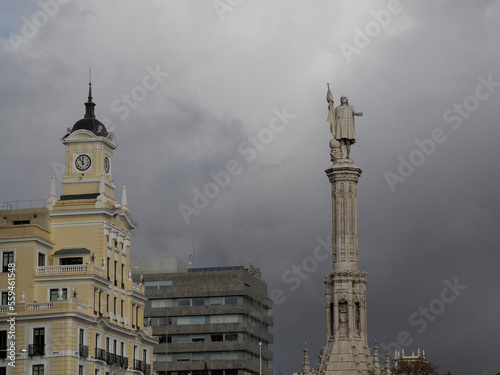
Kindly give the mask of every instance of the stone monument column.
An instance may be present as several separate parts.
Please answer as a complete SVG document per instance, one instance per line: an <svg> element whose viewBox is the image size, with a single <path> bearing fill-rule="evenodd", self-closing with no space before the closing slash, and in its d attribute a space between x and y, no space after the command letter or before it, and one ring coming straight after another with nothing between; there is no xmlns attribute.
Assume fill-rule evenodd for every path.
<svg viewBox="0 0 500 375"><path fill-rule="evenodd" d="M345 153L340 146L341 142L351 145L355 140L353 115L363 115L354 111L343 102L342 109L350 110L348 126L348 133L342 128L343 124L339 124L339 119L346 118L346 111L333 110L333 97L328 87L327 100L329 104L329 114L328 118L334 138L330 141L332 166L325 171L332 187L332 244L333 270L331 274L326 276L325 283L326 287L327 327L327 341L319 369L320 375L368 375L372 361L367 340L366 313L366 272L360 272L358 266L357 205L357 198L356 187L362 172L349 157L350 146Z"/></svg>

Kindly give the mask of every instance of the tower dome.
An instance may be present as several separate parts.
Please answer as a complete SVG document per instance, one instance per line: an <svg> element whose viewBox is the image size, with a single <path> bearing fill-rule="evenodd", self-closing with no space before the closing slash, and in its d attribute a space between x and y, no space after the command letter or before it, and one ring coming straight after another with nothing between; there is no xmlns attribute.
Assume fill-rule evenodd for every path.
<svg viewBox="0 0 500 375"><path fill-rule="evenodd" d="M94 110L95 104L92 100L91 83L89 83L89 93L88 100L85 104L86 111L85 112L84 118L76 122L71 129L71 133L77 130L87 130L93 133L98 136L107 136L108 133L105 125L95 118Z"/></svg>

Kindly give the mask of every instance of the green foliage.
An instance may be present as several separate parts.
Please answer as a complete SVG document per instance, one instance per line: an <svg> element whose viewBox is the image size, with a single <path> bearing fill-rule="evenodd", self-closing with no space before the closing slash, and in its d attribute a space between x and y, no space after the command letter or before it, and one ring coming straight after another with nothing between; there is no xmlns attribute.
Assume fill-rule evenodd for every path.
<svg viewBox="0 0 500 375"><path fill-rule="evenodd" d="M416 359L406 360L399 360L396 367L392 368L392 375L439 375L437 371L438 367L421 356ZM446 375L452 375L449 371Z"/></svg>

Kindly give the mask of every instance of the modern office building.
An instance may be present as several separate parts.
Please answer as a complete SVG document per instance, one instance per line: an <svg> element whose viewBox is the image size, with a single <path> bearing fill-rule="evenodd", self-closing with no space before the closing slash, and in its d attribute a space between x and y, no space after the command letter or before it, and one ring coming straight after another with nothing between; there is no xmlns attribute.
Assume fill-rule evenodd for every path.
<svg viewBox="0 0 500 375"><path fill-rule="evenodd" d="M35 202L6 202L0 211L0 290L1 296L0 317L0 375L110 375L125 374L148 375L152 373L153 346L157 341L142 324L146 299L143 285L132 281L130 270L131 232L136 226L127 207L125 188L120 205L114 198L115 187L112 176L113 152L117 146L116 139L94 115L94 105L89 88L89 99L87 103L85 117L74 124L62 139L66 154L66 165L62 196L57 200L55 181L52 177L49 199L36 208L32 207Z"/></svg>
<svg viewBox="0 0 500 375"><path fill-rule="evenodd" d="M148 299L145 311L145 324L152 326L153 334L160 340L154 349L154 367L159 375L254 375L258 374L273 375L273 370L268 366L274 354L268 349L274 337L268 332L273 322L268 312L272 307L272 302L267 296L267 284L255 273L243 267L189 268L186 263L172 258L168 260L132 260L131 265L134 281L139 281L142 277ZM158 272L160 268L170 272Z"/></svg>

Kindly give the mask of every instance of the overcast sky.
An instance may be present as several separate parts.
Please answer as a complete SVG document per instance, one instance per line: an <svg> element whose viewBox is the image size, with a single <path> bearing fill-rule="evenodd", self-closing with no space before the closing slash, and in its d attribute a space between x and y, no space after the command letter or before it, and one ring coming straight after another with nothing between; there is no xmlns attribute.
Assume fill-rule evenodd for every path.
<svg viewBox="0 0 500 375"><path fill-rule="evenodd" d="M331 138L327 121L326 82L330 83L336 106L342 94L365 116L356 118L357 141L350 154L363 173L358 184L358 223L360 269L368 272L368 327L370 346L375 338L383 348L425 349L428 359L457 375L493 375L500 371L499 175L500 31L500 0L449 1L299 1L287 0L149 1L47 0L44 6L35 1L2 0L0 7L0 201L48 198L51 174L60 182L65 153L60 137L83 116L88 87L88 69L91 65L96 116L116 135L119 146L114 155L113 172L119 201L123 184L127 186L129 208L138 225L132 240L132 258L179 257L187 261L194 245L196 267L240 265L259 267L274 299L274 370L285 375L301 369L303 342L308 342L313 365L325 340L324 275L332 271L331 257L316 249L331 233L331 187L324 172L330 165L328 142Z"/></svg>

